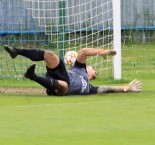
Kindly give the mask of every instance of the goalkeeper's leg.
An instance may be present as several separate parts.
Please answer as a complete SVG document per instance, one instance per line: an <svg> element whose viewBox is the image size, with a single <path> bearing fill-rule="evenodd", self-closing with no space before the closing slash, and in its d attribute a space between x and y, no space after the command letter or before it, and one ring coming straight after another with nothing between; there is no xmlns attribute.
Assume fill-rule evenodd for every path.
<svg viewBox="0 0 155 145"><path fill-rule="evenodd" d="M44 50L32 49L20 49L6 45L4 45L4 50L5 48L6 52L8 52L13 59L17 57L19 55L23 56L32 60L33 61L40 61L44 60L45 61L47 66L52 69L56 67L59 63L59 61L60 61L58 56L54 53L51 51Z"/></svg>
<svg viewBox="0 0 155 145"><path fill-rule="evenodd" d="M35 64L34 64L30 66L27 70L24 76L27 78L36 82L47 89L50 94L47 95L66 95L68 88L68 86L66 82L64 81L54 79L50 77L44 77L46 78L38 76L35 73Z"/></svg>
<svg viewBox="0 0 155 145"><path fill-rule="evenodd" d="M17 57L19 55L25 56L26 57L34 61L40 61L44 59L44 51L43 50L31 49L20 49L6 45L4 45L4 49L8 52L13 59Z"/></svg>

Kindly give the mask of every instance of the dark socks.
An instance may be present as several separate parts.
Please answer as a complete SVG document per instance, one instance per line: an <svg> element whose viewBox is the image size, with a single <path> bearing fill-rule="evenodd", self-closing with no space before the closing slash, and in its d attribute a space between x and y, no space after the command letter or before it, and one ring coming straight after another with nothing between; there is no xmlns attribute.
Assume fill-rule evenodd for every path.
<svg viewBox="0 0 155 145"><path fill-rule="evenodd" d="M44 58L44 51L43 50L31 49L17 49L17 54L20 55L24 56L32 60L33 61L42 61Z"/></svg>
<svg viewBox="0 0 155 145"><path fill-rule="evenodd" d="M49 77L43 78L44 77L36 76L36 74L33 80L38 83L44 87L49 90L53 90L58 88L59 86L59 85L58 81Z"/></svg>

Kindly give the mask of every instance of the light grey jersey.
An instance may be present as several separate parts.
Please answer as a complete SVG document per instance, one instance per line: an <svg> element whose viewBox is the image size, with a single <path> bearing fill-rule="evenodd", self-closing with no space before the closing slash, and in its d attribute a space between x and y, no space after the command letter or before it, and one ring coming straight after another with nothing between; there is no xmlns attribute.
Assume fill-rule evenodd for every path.
<svg viewBox="0 0 155 145"><path fill-rule="evenodd" d="M72 68L71 69L67 71L69 76L70 83L68 93L68 95L74 95L85 94L89 94L89 85L88 74L87 74L85 69L84 68L74 67Z"/></svg>

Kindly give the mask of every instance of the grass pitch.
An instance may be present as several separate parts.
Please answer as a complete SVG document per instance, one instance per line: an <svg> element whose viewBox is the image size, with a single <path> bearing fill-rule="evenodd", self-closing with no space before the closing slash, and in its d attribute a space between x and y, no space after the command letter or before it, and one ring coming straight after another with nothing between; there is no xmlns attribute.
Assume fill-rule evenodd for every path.
<svg viewBox="0 0 155 145"><path fill-rule="evenodd" d="M123 76L124 80L118 81L108 81L98 80L91 82L95 85L122 85L136 78L141 80L143 85L143 91L140 93L120 93L100 95L82 96L51 97L43 95L25 94L6 94L0 93L0 145L154 145L155 143L155 81L154 77L155 75L154 50L155 52L154 45L138 45L137 46L122 50L123 57L122 60L123 63L122 67ZM9 89L10 87L37 88L43 88L35 83L27 80L2 80L0 82L0 87L6 87ZM148 47L145 49L140 50L140 48ZM140 52L146 50L145 54ZM149 49L151 53L148 54Z"/></svg>
<svg viewBox="0 0 155 145"><path fill-rule="evenodd" d="M27 94L19 95L0 95L0 130L0 144L3 145L104 145L154 145L155 131L155 99L154 80L142 80L143 86L143 91L140 93L121 93L101 95L83 96L50 97L39 95L25 95Z"/></svg>

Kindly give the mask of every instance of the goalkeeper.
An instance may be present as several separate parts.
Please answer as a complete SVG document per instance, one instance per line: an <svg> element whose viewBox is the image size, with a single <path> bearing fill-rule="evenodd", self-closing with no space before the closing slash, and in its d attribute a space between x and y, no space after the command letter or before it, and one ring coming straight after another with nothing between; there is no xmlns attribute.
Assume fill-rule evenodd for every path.
<svg viewBox="0 0 155 145"><path fill-rule="evenodd" d="M114 50L97 49L91 48L84 48L79 51L77 58L74 65L71 69L68 70L67 71L63 62L56 54L51 51L46 50L28 49L20 49L13 47L5 45L4 48L10 55L13 59L17 57L19 55L26 57L32 60L33 61L45 61L46 65L47 72L46 73L46 77L42 77L35 74L35 64L31 65L27 70L24 76L29 79L38 83L47 89L46 90L47 95L61 96L68 95L79 95L100 94L108 93L123 92L140 92L142 89L142 85L140 81L138 80L134 80L129 83L129 84L122 86L93 86L88 82L96 78L96 73L94 69L90 66L86 66L86 60L87 56L93 56L97 55L102 56L105 60L109 54L110 55L112 56L116 55L116 51Z"/></svg>

